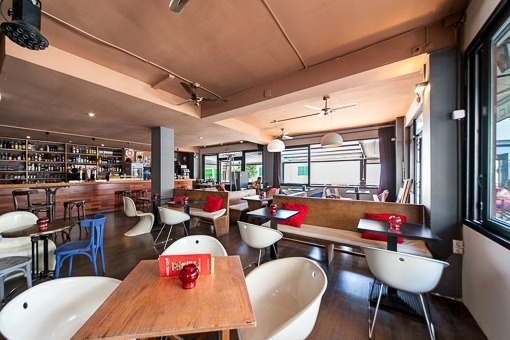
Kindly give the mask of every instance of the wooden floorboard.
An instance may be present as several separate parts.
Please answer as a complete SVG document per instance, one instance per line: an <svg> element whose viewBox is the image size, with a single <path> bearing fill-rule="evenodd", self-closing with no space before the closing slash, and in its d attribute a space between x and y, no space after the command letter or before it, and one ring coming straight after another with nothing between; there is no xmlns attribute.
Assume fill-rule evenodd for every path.
<svg viewBox="0 0 510 340"><path fill-rule="evenodd" d="M318 262L328 275L328 286L323 297L319 314L314 329L307 339L368 339L369 302L368 297L373 278L369 270L364 257L337 252L331 265L328 269L324 262L325 256L322 248L282 239L279 243L278 253L280 257L303 256ZM122 212L106 213L105 241L106 276L123 280L139 261L146 259L156 259L162 250L161 246L154 248L153 241L158 232L132 237L122 236L137 222L136 218L128 218ZM461 302L429 294L428 299L437 339L487 339L467 309ZM428 339L429 335L424 319L399 312L381 309L378 316L373 339ZM237 226L232 224L229 233L218 238L230 255L239 254L244 267L258 258L258 250L247 247L241 240ZM92 266L86 258L77 257L74 262L72 276L93 275ZM207 227L192 228L192 234L211 234L211 230ZM182 228L175 227L172 232L173 237L178 238L183 236ZM73 240L78 238L78 228L72 231ZM216 334L209 334L204 339L216 339ZM231 339L237 339L237 332L231 331ZM67 276L67 268L64 266L61 276ZM7 289L15 283L11 281L6 285ZM184 336L185 339L193 339L195 336ZM268 261L269 250L263 260ZM253 266L245 271L252 271Z"/></svg>

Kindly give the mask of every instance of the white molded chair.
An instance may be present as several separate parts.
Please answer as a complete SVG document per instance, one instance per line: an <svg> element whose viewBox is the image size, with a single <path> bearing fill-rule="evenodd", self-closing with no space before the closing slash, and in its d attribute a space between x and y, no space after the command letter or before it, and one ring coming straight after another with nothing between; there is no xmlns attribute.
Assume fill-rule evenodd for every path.
<svg viewBox="0 0 510 340"><path fill-rule="evenodd" d="M443 273L443 269L449 265L447 262L410 254L401 253L383 249L368 247L363 247L368 265L375 278L381 282L378 299L374 315L373 320L369 320L370 327L369 332L369 338L371 338L373 333L384 285L390 287L419 295L424 314L431 338L435 339L434 329L427 311L423 294L428 293L436 287Z"/></svg>
<svg viewBox="0 0 510 340"><path fill-rule="evenodd" d="M204 235L193 235L189 236L183 237L177 240L164 250L163 255L191 254L211 253L213 257L220 256L226 256L228 255L225 249L221 243L215 238L210 236Z"/></svg>
<svg viewBox="0 0 510 340"><path fill-rule="evenodd" d="M243 328L238 330L239 339L257 340L262 339L275 339L289 340L306 339L312 331L318 315L321 300L327 285L327 278L321 267L311 260L300 257L291 257L267 262L252 270L246 277L248 291L257 322L257 326L253 328Z"/></svg>
<svg viewBox="0 0 510 340"><path fill-rule="evenodd" d="M139 217L140 219L138 223L123 235L128 236L135 236L147 233L150 233L154 223L154 216L152 213L148 213L137 211L136 205L134 201L129 197L124 196L123 199L124 213L129 217Z"/></svg>
<svg viewBox="0 0 510 340"><path fill-rule="evenodd" d="M259 253L258 262L254 262L244 268L245 269L256 263L258 267L260 264L262 249L272 246L276 254L276 250L274 246L275 242L279 241L284 235L279 231L268 227L256 225L240 221L238 221L241 239L250 247L254 248L259 249Z"/></svg>
<svg viewBox="0 0 510 340"><path fill-rule="evenodd" d="M122 281L113 278L94 276L82 276L57 279L41 283L23 292L11 300L0 312L0 332L8 339L49 339L56 340L61 339L66 340L72 337L117 287Z"/></svg>
<svg viewBox="0 0 510 340"><path fill-rule="evenodd" d="M0 242L0 257L15 256L32 256L32 243L30 237L26 236L27 237L16 237L12 238L4 237ZM35 224L38 218L38 216L30 212L24 211L15 211L0 215L0 233L15 230L26 226ZM51 240L48 240L48 251L49 257L48 268L52 271L55 267L55 260L54 251L56 247L55 243ZM37 268L38 272L42 271L44 262L43 241L41 240L38 245L38 258L39 268Z"/></svg>
<svg viewBox="0 0 510 340"><path fill-rule="evenodd" d="M164 243L164 249L166 249L170 236L173 226L182 223L186 235L188 235L184 222L190 220L190 216L183 212L179 211L175 209L171 209L164 207L159 207L160 218L163 223L163 225L160 230L155 240L154 241L154 245ZM158 243L159 236L160 236L166 225L170 226L166 240Z"/></svg>

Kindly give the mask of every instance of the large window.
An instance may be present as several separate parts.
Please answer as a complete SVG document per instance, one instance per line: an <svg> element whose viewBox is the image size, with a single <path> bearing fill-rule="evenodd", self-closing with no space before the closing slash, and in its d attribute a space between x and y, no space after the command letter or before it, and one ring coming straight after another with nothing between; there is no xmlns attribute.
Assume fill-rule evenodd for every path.
<svg viewBox="0 0 510 340"><path fill-rule="evenodd" d="M467 218L483 229L494 234L496 239L504 238L505 242L510 241L510 187L509 172L510 130L510 6L506 4L506 8L501 9L486 30L470 47L467 52L468 76L468 128L467 132L468 140L468 146L467 173L468 177L467 198Z"/></svg>
<svg viewBox="0 0 510 340"><path fill-rule="evenodd" d="M364 182L368 185L378 185L380 176L379 148L377 140L367 140L363 141L354 141L344 142L342 146L331 148L322 148L319 143L305 147L288 148L282 152L282 184L289 184L332 185L356 185Z"/></svg>

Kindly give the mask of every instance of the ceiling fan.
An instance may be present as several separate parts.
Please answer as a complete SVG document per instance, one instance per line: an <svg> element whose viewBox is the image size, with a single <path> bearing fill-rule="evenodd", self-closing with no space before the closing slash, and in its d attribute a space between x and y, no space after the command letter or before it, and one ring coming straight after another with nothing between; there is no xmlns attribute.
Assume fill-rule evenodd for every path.
<svg viewBox="0 0 510 340"><path fill-rule="evenodd" d="M200 102L205 101L209 101L218 103L222 103L227 102L227 100L223 98L219 97L214 98L206 97L199 96L196 91L196 90L200 88L200 84L198 83L191 83L189 84L185 82L180 82L181 86L191 95L191 98L181 103L177 104L178 105L182 105L186 103L191 102L196 106L200 106Z"/></svg>
<svg viewBox="0 0 510 340"><path fill-rule="evenodd" d="M328 100L330 99L329 95L326 94L322 96L325 103L324 108L321 108L309 105L304 106L312 109L320 111L318 112L301 116L283 119L274 122L279 122L297 119L315 116L325 116L332 113L334 111L350 107L357 105L357 103L350 103L338 106L332 107L333 108L328 107Z"/></svg>
<svg viewBox="0 0 510 340"><path fill-rule="evenodd" d="M285 140L289 140L293 139L293 137L288 135L289 134L288 130L286 133L284 130L284 128L281 128L281 135L280 135L275 138L282 140L282 141Z"/></svg>

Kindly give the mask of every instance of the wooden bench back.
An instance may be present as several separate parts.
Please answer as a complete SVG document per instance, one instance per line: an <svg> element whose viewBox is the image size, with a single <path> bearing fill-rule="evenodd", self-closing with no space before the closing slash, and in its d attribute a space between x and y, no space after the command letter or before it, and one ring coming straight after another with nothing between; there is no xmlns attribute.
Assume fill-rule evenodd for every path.
<svg viewBox="0 0 510 340"><path fill-rule="evenodd" d="M228 192L229 202L230 205L233 205L245 202L245 200L242 200L243 197L256 195L256 190L254 189L245 189L247 190L234 191Z"/></svg>
<svg viewBox="0 0 510 340"><path fill-rule="evenodd" d="M203 203L193 205L194 208L204 208L208 196L219 197L223 199L222 206L221 204L221 209L226 209L228 213L229 205L228 192L214 191L210 191L190 189L183 189L179 188L174 190L174 196L187 196L190 201L203 201Z"/></svg>
<svg viewBox="0 0 510 340"><path fill-rule="evenodd" d="M281 195L274 195L273 202L281 209L284 202L307 205L309 210L303 222L305 224L321 226L352 231L357 231L358 223L360 219L365 217L365 213L387 213L405 215L408 223L419 223L428 225L424 205L404 204L392 202L380 202L332 199L305 197L292 197Z"/></svg>

